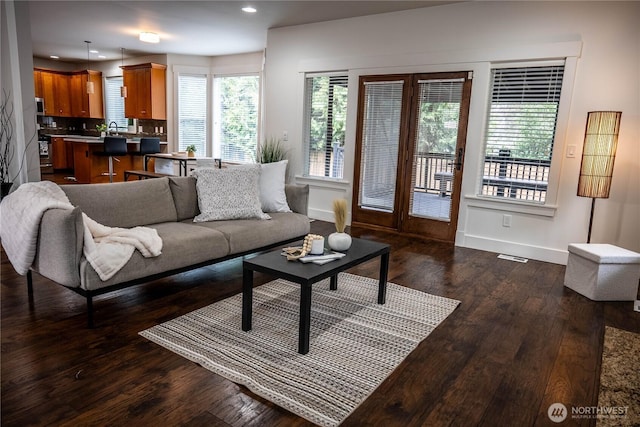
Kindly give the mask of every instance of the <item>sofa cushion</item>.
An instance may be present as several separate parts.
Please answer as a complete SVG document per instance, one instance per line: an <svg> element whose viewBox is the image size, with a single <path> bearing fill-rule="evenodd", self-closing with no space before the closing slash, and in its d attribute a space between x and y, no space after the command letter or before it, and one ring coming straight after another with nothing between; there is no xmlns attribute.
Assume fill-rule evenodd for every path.
<svg viewBox="0 0 640 427"><path fill-rule="evenodd" d="M168 179L165 177L161 178L106 184L88 184L66 185L61 186L74 206L77 206L92 219L105 226L127 228L165 222L177 221L177 215Z"/></svg>
<svg viewBox="0 0 640 427"><path fill-rule="evenodd" d="M264 214L261 209L259 195L259 186L260 166L255 164L223 169L209 168L197 168L194 173L198 197L198 205L201 213L194 218L194 222L200 222L248 218L269 219L268 215Z"/></svg>
<svg viewBox="0 0 640 427"><path fill-rule="evenodd" d="M285 176L288 161L284 160L279 162L261 164L260 181L260 199L262 212L292 212L287 202L287 198L285 192Z"/></svg>
<svg viewBox="0 0 640 427"><path fill-rule="evenodd" d="M269 221L250 219L205 222L193 224L223 233L226 238L229 242L230 254L235 254L249 251L272 245L280 241L284 241L303 236L309 233L310 229L310 225L309 218L304 215L291 212L292 213L272 213Z"/></svg>
<svg viewBox="0 0 640 427"><path fill-rule="evenodd" d="M226 256L229 252L229 245L223 233L219 231L181 222L164 223L147 225L150 227L156 229L163 242L162 254L157 257L147 258L143 257L139 251L135 251L127 264L117 273L107 281L102 281L84 257L80 266L80 274L82 278L83 288L87 290L93 290L119 283L145 277L188 266Z"/></svg>
<svg viewBox="0 0 640 427"><path fill-rule="evenodd" d="M196 180L194 176L182 177L175 176L177 177L168 177L171 191L176 209L177 213L178 221L193 218L201 213L198 207L198 199L196 187Z"/></svg>

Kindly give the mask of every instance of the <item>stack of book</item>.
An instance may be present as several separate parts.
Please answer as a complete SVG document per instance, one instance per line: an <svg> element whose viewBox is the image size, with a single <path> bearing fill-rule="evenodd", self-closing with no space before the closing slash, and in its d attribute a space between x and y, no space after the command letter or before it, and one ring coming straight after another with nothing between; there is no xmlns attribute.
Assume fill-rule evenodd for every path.
<svg viewBox="0 0 640 427"><path fill-rule="evenodd" d="M291 260L297 260L303 263L313 263L319 265L325 264L332 261L339 259L345 256L347 254L343 253L330 251L325 249L324 254L313 255L309 254L301 257L299 255L303 248L293 247L291 248L284 248L282 254L282 255L287 257Z"/></svg>

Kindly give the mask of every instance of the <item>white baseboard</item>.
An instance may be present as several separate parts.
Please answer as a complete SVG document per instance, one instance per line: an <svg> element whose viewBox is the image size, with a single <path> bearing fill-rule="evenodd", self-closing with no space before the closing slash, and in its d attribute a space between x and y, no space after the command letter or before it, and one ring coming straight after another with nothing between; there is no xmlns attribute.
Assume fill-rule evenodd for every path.
<svg viewBox="0 0 640 427"><path fill-rule="evenodd" d="M333 223L335 223L333 210L325 210L309 207L308 210L308 217L312 219L320 220ZM346 225L351 225L351 215L348 211L346 221Z"/></svg>
<svg viewBox="0 0 640 427"><path fill-rule="evenodd" d="M498 253L506 254L526 258L557 264L566 265L568 258L568 251L550 248L492 239L486 237L466 235L462 232L458 231L456 241L456 245L458 246Z"/></svg>

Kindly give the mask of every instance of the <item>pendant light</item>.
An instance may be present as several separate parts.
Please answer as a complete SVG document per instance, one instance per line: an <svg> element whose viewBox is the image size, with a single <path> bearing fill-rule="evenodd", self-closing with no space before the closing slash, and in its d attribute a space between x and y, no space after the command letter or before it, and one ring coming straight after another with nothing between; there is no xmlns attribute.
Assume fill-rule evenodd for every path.
<svg viewBox="0 0 640 427"><path fill-rule="evenodd" d="M126 98L128 93L127 88L124 84L124 80L123 79L123 84L120 88L120 95L122 98ZM124 70L124 48L121 48L121 69Z"/></svg>
<svg viewBox="0 0 640 427"><path fill-rule="evenodd" d="M90 74L89 72L90 68L89 45L92 41L85 41L85 42L87 46L87 74L86 93L89 94L94 94L95 91L94 84L90 79Z"/></svg>

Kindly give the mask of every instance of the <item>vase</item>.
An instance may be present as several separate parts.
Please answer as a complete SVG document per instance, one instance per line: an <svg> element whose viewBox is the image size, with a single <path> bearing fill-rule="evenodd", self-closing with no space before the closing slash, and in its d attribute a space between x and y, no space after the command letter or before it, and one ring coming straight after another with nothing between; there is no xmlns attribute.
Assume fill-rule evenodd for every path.
<svg viewBox="0 0 640 427"><path fill-rule="evenodd" d="M350 235L346 233L342 232L334 232L328 236L328 245L332 250L342 252L340 251L345 251L349 249L352 243L352 239Z"/></svg>

